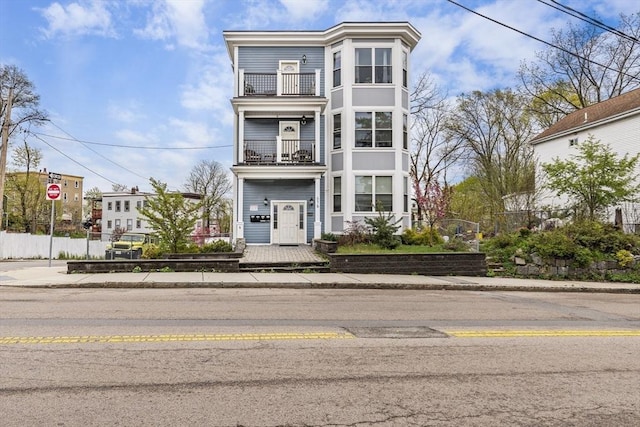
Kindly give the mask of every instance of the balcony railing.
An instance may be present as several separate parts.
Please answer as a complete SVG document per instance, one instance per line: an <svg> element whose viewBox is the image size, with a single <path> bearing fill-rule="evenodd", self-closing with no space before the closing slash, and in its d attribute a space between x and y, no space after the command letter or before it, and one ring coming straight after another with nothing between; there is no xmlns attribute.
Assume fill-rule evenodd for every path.
<svg viewBox="0 0 640 427"><path fill-rule="evenodd" d="M320 80L320 69L313 73L282 73L278 71L277 73L246 73L241 69L240 76L240 85L239 96L320 96L320 88L318 83Z"/></svg>
<svg viewBox="0 0 640 427"><path fill-rule="evenodd" d="M244 140L243 158L239 163L249 165L310 165L318 163L315 152L315 140L283 140L277 137L276 141L270 140Z"/></svg>

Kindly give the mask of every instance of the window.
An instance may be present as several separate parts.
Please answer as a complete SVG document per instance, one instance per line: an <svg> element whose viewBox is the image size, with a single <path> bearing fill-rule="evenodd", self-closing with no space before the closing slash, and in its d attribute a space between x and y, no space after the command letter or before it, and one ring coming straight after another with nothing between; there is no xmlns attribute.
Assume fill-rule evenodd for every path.
<svg viewBox="0 0 640 427"><path fill-rule="evenodd" d="M138 210L142 207L142 203L139 199L137 202L136 200L136 209L138 209Z"/></svg>
<svg viewBox="0 0 640 427"><path fill-rule="evenodd" d="M136 219L136 228L139 229L141 228L141 219Z"/></svg>
<svg viewBox="0 0 640 427"><path fill-rule="evenodd" d="M577 137L569 139L569 146L574 146L578 145L578 138Z"/></svg>
<svg viewBox="0 0 640 427"><path fill-rule="evenodd" d="M333 117L333 148L336 149L340 149L341 147L341 119L342 115L340 114L335 114Z"/></svg>
<svg viewBox="0 0 640 427"><path fill-rule="evenodd" d="M127 219L127 231L131 231L133 228L133 219Z"/></svg>
<svg viewBox="0 0 640 427"><path fill-rule="evenodd" d="M409 178L405 177L403 181L403 212L408 213L409 211L409 202L408 204L409 198L408 190L409 188Z"/></svg>
<svg viewBox="0 0 640 427"><path fill-rule="evenodd" d="M299 206L298 211L299 209L299 229L302 230L304 229L304 223L305 217L304 213L305 211L305 207L306 203L300 203Z"/></svg>
<svg viewBox="0 0 640 427"><path fill-rule="evenodd" d="M333 53L333 87L336 87L341 85L341 51L338 51Z"/></svg>
<svg viewBox="0 0 640 427"><path fill-rule="evenodd" d="M355 83L392 83L392 48L355 48ZM371 58L375 58L375 73L373 69L374 65Z"/></svg>
<svg viewBox="0 0 640 427"><path fill-rule="evenodd" d="M376 210L378 206L384 211L392 211L392 176L355 176L355 210L358 212L371 212Z"/></svg>
<svg viewBox="0 0 640 427"><path fill-rule="evenodd" d="M107 204L107 208L108 210L112 210L113 205L112 202L108 202Z"/></svg>
<svg viewBox="0 0 640 427"><path fill-rule="evenodd" d="M107 223L107 229L111 229L112 227L112 220L108 220Z"/></svg>
<svg viewBox="0 0 640 427"><path fill-rule="evenodd" d="M355 112L355 147L372 147L372 113L368 112Z"/></svg>
<svg viewBox="0 0 640 427"><path fill-rule="evenodd" d="M376 112L375 115L376 118L375 123L375 147L392 147L392 112Z"/></svg>
<svg viewBox="0 0 640 427"><path fill-rule="evenodd" d="M340 212L342 211L341 206L342 202L341 187L341 177L334 177L333 180L333 212Z"/></svg>
<svg viewBox="0 0 640 427"><path fill-rule="evenodd" d="M392 48L379 48L375 50L375 57L376 61L375 68L375 83L392 83L392 73L391 56Z"/></svg>
<svg viewBox="0 0 640 427"><path fill-rule="evenodd" d="M116 219L115 222L115 227L118 228L119 228L121 224L121 220L120 219Z"/></svg>
<svg viewBox="0 0 640 427"><path fill-rule="evenodd" d="M121 201L116 201L115 204L115 210L116 212L120 212L121 210Z"/></svg>
<svg viewBox="0 0 640 427"><path fill-rule="evenodd" d="M65 203L68 199L67 193L65 192L63 192L63 200Z"/></svg>
<svg viewBox="0 0 640 427"><path fill-rule="evenodd" d="M130 201L126 200L125 202L124 200L124 210L125 212L129 212L130 210Z"/></svg>
<svg viewBox="0 0 640 427"><path fill-rule="evenodd" d="M408 118L407 114L403 114L403 149L408 149Z"/></svg>
<svg viewBox="0 0 640 427"><path fill-rule="evenodd" d="M372 65L371 48L355 48L355 83L372 83Z"/></svg>
<svg viewBox="0 0 640 427"><path fill-rule="evenodd" d="M66 180L63 181L63 186L66 187L68 187L68 181Z"/></svg>
<svg viewBox="0 0 640 427"><path fill-rule="evenodd" d="M408 75L407 68L408 70L408 55L406 51L402 51L402 57L403 77L403 87L408 87L407 83Z"/></svg>
<svg viewBox="0 0 640 427"><path fill-rule="evenodd" d="M79 181L76 180L74 186L75 184L75 188L79 188Z"/></svg>
<svg viewBox="0 0 640 427"><path fill-rule="evenodd" d="M392 112L355 112L355 147L392 147ZM374 116L376 122L371 123Z"/></svg>
<svg viewBox="0 0 640 427"><path fill-rule="evenodd" d="M74 193L74 201L79 201L79 197L78 193Z"/></svg>

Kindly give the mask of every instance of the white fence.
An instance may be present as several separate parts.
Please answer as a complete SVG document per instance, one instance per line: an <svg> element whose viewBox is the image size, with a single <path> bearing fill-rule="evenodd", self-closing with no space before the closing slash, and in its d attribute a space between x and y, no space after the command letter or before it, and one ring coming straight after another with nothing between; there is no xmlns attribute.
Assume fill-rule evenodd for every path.
<svg viewBox="0 0 640 427"><path fill-rule="evenodd" d="M49 258L50 235L34 235L22 233L8 233L3 230L0 234L0 259L30 259ZM60 252L70 257L86 258L87 254L87 239L72 239L68 237L53 237L52 250L52 258L58 259ZM94 240L89 240L89 256L103 259L106 247L109 242Z"/></svg>

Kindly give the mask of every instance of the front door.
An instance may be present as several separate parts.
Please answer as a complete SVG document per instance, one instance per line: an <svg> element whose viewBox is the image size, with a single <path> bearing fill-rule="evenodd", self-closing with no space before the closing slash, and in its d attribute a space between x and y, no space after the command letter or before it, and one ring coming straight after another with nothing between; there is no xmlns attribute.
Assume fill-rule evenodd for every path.
<svg viewBox="0 0 640 427"><path fill-rule="evenodd" d="M290 203L280 203L278 206L278 222L279 244L284 245L294 245L298 244L299 220L299 204L294 202Z"/></svg>
<svg viewBox="0 0 640 427"><path fill-rule="evenodd" d="M295 121L280 121L280 133L281 147L279 147L280 158L279 161L289 162L293 160L293 155L299 148L299 122Z"/></svg>
<svg viewBox="0 0 640 427"><path fill-rule="evenodd" d="M282 95L299 95L299 66L298 61L280 61L280 65L282 84L281 83L282 91Z"/></svg>

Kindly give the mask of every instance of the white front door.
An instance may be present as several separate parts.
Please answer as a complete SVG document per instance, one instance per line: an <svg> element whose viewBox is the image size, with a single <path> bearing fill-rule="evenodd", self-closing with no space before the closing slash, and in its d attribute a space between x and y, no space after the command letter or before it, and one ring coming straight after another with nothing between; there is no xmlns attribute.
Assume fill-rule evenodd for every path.
<svg viewBox="0 0 640 427"><path fill-rule="evenodd" d="M288 244L293 245L298 244L299 224L299 204L294 202L289 203L280 203L278 206L278 222L279 244L284 245Z"/></svg>
<svg viewBox="0 0 640 427"><path fill-rule="evenodd" d="M279 155L279 161L292 161L292 157L295 152L299 150L299 122L295 121L280 121L280 135L281 147L278 147Z"/></svg>
<svg viewBox="0 0 640 427"><path fill-rule="evenodd" d="M282 90L282 95L299 95L299 66L298 61L280 61L279 64L280 65L282 84L281 83Z"/></svg>

